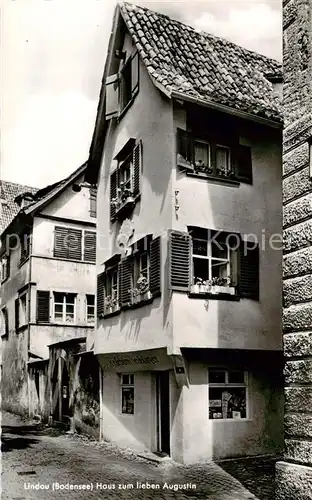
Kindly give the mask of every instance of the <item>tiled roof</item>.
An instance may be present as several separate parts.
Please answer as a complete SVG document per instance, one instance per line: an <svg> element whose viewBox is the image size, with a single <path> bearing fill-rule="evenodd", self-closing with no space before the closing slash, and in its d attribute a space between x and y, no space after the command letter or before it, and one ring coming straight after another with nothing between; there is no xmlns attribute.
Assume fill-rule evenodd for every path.
<svg viewBox="0 0 312 500"><path fill-rule="evenodd" d="M197 31L193 28L159 13L124 2L120 6L122 15L151 77L167 91L171 94L174 90L187 96L232 107L242 111L281 122L281 106L280 99L273 92L273 85L265 76L273 77L281 75L282 68L279 62L248 50L226 40L210 34Z"/></svg>
<svg viewBox="0 0 312 500"><path fill-rule="evenodd" d="M4 230L10 223L18 213L20 210L20 206L13 200L19 195L25 193L35 193L39 190L36 188L22 185L6 181L0 180L0 235Z"/></svg>

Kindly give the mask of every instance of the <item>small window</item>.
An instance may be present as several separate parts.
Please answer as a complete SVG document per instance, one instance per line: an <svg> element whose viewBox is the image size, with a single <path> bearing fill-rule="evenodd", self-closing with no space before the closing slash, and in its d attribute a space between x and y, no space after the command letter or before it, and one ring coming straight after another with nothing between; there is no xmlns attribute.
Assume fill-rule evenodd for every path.
<svg viewBox="0 0 312 500"><path fill-rule="evenodd" d="M231 371L215 369L209 369L209 419L230 419L237 420L247 418L247 390L246 381L247 375L244 371L234 370L236 371Z"/></svg>
<svg viewBox="0 0 312 500"><path fill-rule="evenodd" d="M54 232L54 256L61 259L78 260L82 260L82 231L72 228L60 227L62 226L56 226Z"/></svg>
<svg viewBox="0 0 312 500"><path fill-rule="evenodd" d="M122 374L121 377L121 389L122 409L122 413L125 414L134 414L134 374Z"/></svg>
<svg viewBox="0 0 312 500"><path fill-rule="evenodd" d="M90 217L95 218L96 218L97 200L97 191L95 188L91 188L90 191Z"/></svg>
<svg viewBox="0 0 312 500"><path fill-rule="evenodd" d="M21 236L20 245L21 250L20 261L22 262L27 259L28 255L29 257L30 251L31 235L30 230L26 230Z"/></svg>
<svg viewBox="0 0 312 500"><path fill-rule="evenodd" d="M8 311L6 307L1 310L1 335L2 337L10 335L9 334L9 324Z"/></svg>
<svg viewBox="0 0 312 500"><path fill-rule="evenodd" d="M118 265L108 268L106 275L105 291L104 308L104 314L112 312L119 307L118 281Z"/></svg>
<svg viewBox="0 0 312 500"><path fill-rule="evenodd" d="M54 318L55 322L72 323L75 321L75 311L76 295L71 293L64 293L54 292Z"/></svg>
<svg viewBox="0 0 312 500"><path fill-rule="evenodd" d="M95 296L93 295L87 295L86 298L86 308L87 323L94 323L95 319Z"/></svg>
<svg viewBox="0 0 312 500"><path fill-rule="evenodd" d="M10 275L10 256L11 255L7 254L2 257L1 268L1 272L2 280L6 280Z"/></svg>

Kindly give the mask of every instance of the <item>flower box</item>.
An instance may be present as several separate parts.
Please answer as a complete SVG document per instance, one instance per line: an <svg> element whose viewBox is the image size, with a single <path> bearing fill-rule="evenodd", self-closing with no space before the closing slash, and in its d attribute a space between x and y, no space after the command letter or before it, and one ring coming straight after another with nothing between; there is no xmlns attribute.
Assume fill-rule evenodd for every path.
<svg viewBox="0 0 312 500"><path fill-rule="evenodd" d="M222 294L235 295L235 287L231 286L212 285L210 291L211 294Z"/></svg>
<svg viewBox="0 0 312 500"><path fill-rule="evenodd" d="M104 315L112 314L113 313L119 311L120 307L119 308L119 304L115 304L117 305L110 305L104 306Z"/></svg>

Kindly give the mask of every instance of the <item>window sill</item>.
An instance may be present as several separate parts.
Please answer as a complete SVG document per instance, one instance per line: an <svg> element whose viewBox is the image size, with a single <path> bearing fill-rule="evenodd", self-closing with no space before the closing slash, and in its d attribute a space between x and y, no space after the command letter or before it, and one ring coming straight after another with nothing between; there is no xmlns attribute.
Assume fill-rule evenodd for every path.
<svg viewBox="0 0 312 500"><path fill-rule="evenodd" d="M69 323L65 323L49 322L38 321L34 323L30 323L30 325L39 325L46 326L61 327L65 327L84 328L94 328L94 325L86 324Z"/></svg>
<svg viewBox="0 0 312 500"><path fill-rule="evenodd" d="M231 301L240 301L240 296L238 295L234 295L227 293L222 293L214 294L207 292L202 292L196 293L191 291L187 294L189 298L202 299L222 300Z"/></svg>
<svg viewBox="0 0 312 500"><path fill-rule="evenodd" d="M117 220L122 220L126 218L133 210L136 204L139 200L140 198L140 194L139 194L134 197L128 197L128 199L117 209L114 217L111 222L115 222Z"/></svg>
<svg viewBox="0 0 312 500"><path fill-rule="evenodd" d="M18 334L22 332L26 329L28 328L28 324L26 323L22 325L21 325L15 330L16 334Z"/></svg>
<svg viewBox="0 0 312 500"><path fill-rule="evenodd" d="M20 259L20 261L18 265L18 268L22 267L29 259L31 257L28 255L29 256L22 258L24 259Z"/></svg>
<svg viewBox="0 0 312 500"><path fill-rule="evenodd" d="M104 313L104 314L100 316L103 319L117 315L121 312L121 308L119 307L110 307L112 308L107 308L107 309Z"/></svg>
<svg viewBox="0 0 312 500"><path fill-rule="evenodd" d="M234 423L241 422L250 422L253 420L250 418L245 418L235 419L231 418L223 419L214 419L208 418L209 422L236 422Z"/></svg>
<svg viewBox="0 0 312 500"><path fill-rule="evenodd" d="M203 179L213 182L217 184L228 185L238 187L240 186L240 181L239 181L235 179L231 179L224 177L218 177L203 173L187 172L186 171L186 175L192 177Z"/></svg>

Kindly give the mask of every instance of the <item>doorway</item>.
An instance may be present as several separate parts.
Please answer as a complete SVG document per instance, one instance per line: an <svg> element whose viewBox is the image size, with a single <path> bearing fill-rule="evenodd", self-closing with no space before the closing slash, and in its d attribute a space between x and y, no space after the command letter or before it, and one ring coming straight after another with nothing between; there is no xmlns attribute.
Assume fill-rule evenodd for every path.
<svg viewBox="0 0 312 500"><path fill-rule="evenodd" d="M161 452L170 455L170 408L169 385L169 371L162 371L156 373L156 399L157 421L157 444L158 452Z"/></svg>

